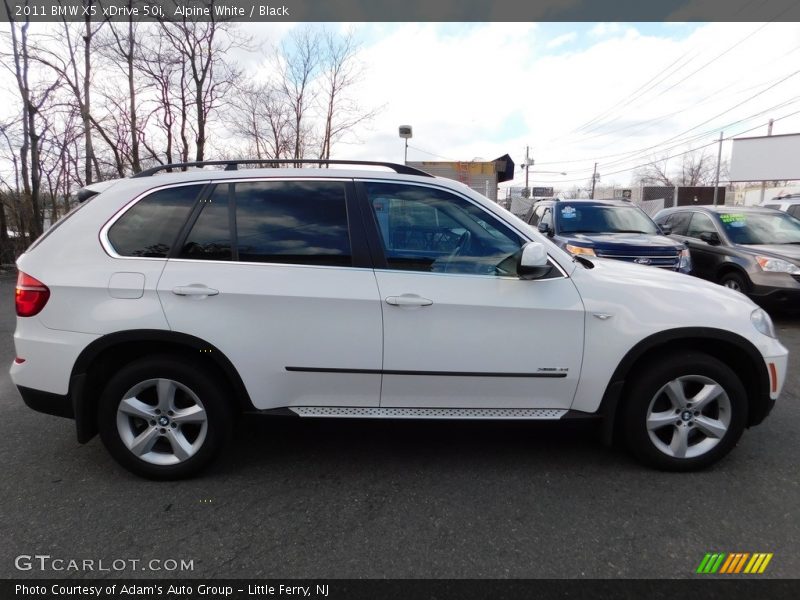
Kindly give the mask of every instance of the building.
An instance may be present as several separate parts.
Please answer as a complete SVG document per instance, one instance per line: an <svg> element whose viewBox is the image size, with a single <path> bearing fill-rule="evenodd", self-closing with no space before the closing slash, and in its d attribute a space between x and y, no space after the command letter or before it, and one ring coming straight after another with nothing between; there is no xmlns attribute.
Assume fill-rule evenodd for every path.
<svg viewBox="0 0 800 600"><path fill-rule="evenodd" d="M492 161L435 161L407 162L408 166L420 169L434 175L459 181L495 202L498 202L498 184L513 179L514 171L514 162L507 154Z"/></svg>

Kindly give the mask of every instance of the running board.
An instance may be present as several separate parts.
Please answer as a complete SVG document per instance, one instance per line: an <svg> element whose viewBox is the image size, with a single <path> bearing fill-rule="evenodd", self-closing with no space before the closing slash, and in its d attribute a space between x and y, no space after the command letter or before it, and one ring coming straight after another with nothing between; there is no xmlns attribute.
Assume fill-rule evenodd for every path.
<svg viewBox="0 0 800 600"><path fill-rule="evenodd" d="M559 420L569 411L562 409L459 409L437 408L388 408L366 407L326 407L288 407L288 409L301 417L380 418L407 419L464 419L487 420Z"/></svg>

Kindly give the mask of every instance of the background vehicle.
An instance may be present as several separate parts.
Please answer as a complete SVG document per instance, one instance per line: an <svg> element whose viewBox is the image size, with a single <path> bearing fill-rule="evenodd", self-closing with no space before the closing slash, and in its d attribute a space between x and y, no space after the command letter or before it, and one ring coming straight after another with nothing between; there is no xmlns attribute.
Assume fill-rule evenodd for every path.
<svg viewBox="0 0 800 600"><path fill-rule="evenodd" d="M777 340L769 316L741 294L661 269L644 269L618 261L591 261L568 254L520 220L466 186L399 165L376 164L396 171L317 169L235 169L252 161L229 161L221 171L193 171L154 175L152 170L110 185L42 237L18 261L16 354L10 375L30 408L76 419L79 442L97 434L120 464L142 476L165 479L193 475L209 463L232 432L235 414L252 412L310 417L503 419L543 420L587 418L600 420L607 439L621 434L639 460L663 469L694 470L717 461L733 447L745 427L761 423L778 398L786 373L787 351Z"/></svg>
<svg viewBox="0 0 800 600"><path fill-rule="evenodd" d="M691 270L691 263L687 247L665 236L649 216L636 206L625 200L546 200L535 203L525 220L554 241L557 245L571 253L608 258L644 265L649 265L687 273Z"/></svg>
<svg viewBox="0 0 800 600"><path fill-rule="evenodd" d="M656 222L671 229L671 237L688 244L692 256L693 274L746 294L759 303L776 307L793 308L800 299L800 221L785 213L760 207L694 206L664 209L655 216Z"/></svg>
<svg viewBox="0 0 800 600"><path fill-rule="evenodd" d="M772 208L786 212L796 218L800 218L800 194L791 194L784 196L779 196L762 202L761 206L765 208Z"/></svg>

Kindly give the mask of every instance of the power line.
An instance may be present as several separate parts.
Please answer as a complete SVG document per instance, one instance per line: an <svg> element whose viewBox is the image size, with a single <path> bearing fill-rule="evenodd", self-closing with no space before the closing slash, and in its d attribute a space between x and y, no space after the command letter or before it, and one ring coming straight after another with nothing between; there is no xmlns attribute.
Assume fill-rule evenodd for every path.
<svg viewBox="0 0 800 600"><path fill-rule="evenodd" d="M682 156L719 143L719 139L714 139L713 141L698 147L676 154L661 158L656 161L651 161L615 171L605 173L604 176L608 176L631 171L642 167L651 165L661 161ZM751 128L735 133L723 138L723 141L727 141L737 136L754 131L767 125L769 123L762 123ZM587 176L574 179L558 181L553 180L549 181L537 181L537 183L550 183L555 184L581 182L586 180ZM773 123L795 115L800 114L800 110L798 110L778 118L773 119Z"/></svg>

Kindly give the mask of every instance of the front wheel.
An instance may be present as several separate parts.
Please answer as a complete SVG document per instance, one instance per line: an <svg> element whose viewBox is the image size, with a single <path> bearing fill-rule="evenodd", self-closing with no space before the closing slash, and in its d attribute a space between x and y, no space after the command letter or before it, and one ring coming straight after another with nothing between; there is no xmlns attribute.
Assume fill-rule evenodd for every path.
<svg viewBox="0 0 800 600"><path fill-rule="evenodd" d="M733 448L743 432L747 418L747 398L743 385L734 372L722 362L706 354L691 352L685 352L670 357L645 369L632 384L626 397L624 420L628 446L636 458L645 463L664 470L685 471L703 468L721 459Z"/></svg>
<svg viewBox="0 0 800 600"><path fill-rule="evenodd" d="M110 379L101 396L98 416L100 436L111 455L123 466L137 475L153 479L178 479L195 475L209 464L218 453L230 434L232 426L232 415L222 387L218 382L189 361L170 356L157 356L139 360L126 366Z"/></svg>
<svg viewBox="0 0 800 600"><path fill-rule="evenodd" d="M749 288L748 284L744 277L737 273L733 272L729 272L720 277L719 284L720 285L739 292L745 294Z"/></svg>

